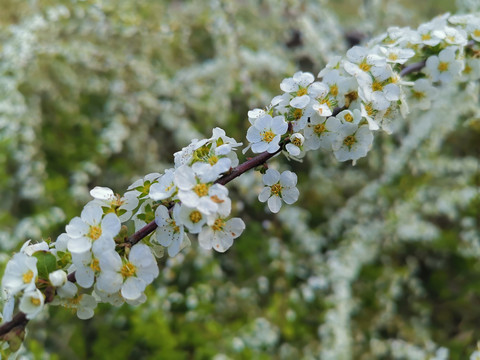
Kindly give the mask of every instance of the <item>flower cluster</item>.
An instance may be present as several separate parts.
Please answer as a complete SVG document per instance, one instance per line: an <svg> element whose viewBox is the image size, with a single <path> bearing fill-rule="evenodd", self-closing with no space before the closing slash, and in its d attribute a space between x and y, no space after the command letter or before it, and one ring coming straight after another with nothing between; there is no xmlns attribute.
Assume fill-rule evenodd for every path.
<svg viewBox="0 0 480 360"><path fill-rule="evenodd" d="M122 197L108 188L96 187L89 192L93 198L84 208L80 216L72 219L54 243L26 244L7 264L2 282L2 294L4 298L3 321L11 321L17 300L19 309L30 320L41 311L46 303L75 309L79 318L87 319L93 316L95 307L102 301L118 306L123 303L138 304L146 300L145 289L160 274L156 259L166 251L170 257L175 256L195 238L202 248L224 253L245 230L244 220L232 216L232 201L224 184L244 172L261 165L281 151L289 158L300 160L308 150L330 150L338 161L357 160L365 156L371 148L375 132L381 129L389 133L393 130L397 114L407 115L409 104L427 110L436 94L436 87L457 79L466 81L480 78L480 65L475 57L480 39L480 20L473 16L453 16L445 15L421 26L417 30L392 28L365 47L356 46L349 50L344 58L335 58L318 75L318 82L311 73L297 72L279 85L284 94L274 97L267 109L255 109L248 112L249 128L245 137L250 143L247 148L260 155L240 165L236 151L242 144L227 136L224 130L215 127L210 138L193 141L174 155L174 166L161 173L152 173L133 183ZM283 203L292 204L298 200L297 175L288 170L281 173L274 169L267 169L263 176L263 188L257 197L260 202L266 202L271 212L278 213ZM132 222L137 232L129 237L127 222ZM400 79L420 70L413 79Z"/></svg>
<svg viewBox="0 0 480 360"><path fill-rule="evenodd" d="M291 158L300 159L307 150L323 149L332 152L338 161L352 160L354 164L359 158L366 156L372 145L374 132L380 129L390 133L398 111L405 116L408 112L408 104L417 102L422 109L427 109L435 93L435 86L444 84L474 71L474 77L479 75L478 65L467 56L474 53L472 41L478 41L478 18L472 15L451 17L447 14L421 26L416 30L408 28L391 28L382 36L373 40L368 47L355 46L348 51L345 57L336 57L319 73L317 82L311 73L297 72L293 77L285 79L279 85L284 94L274 97L266 109L255 109L249 112L250 127L247 133L247 139L251 144L251 149L255 154L265 151L276 153L281 147ZM415 82L403 81L400 76L407 68L409 62L426 59L425 68Z"/></svg>

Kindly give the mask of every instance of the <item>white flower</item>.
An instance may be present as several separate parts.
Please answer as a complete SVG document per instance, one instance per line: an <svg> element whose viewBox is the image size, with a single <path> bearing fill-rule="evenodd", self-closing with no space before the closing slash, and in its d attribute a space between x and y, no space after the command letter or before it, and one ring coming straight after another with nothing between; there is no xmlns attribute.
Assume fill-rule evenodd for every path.
<svg viewBox="0 0 480 360"><path fill-rule="evenodd" d="M96 273L97 274L100 272L99 259L93 255L91 251L87 251L82 253L72 253L72 261L75 266L76 270L75 277L78 285L84 288L90 288L93 284Z"/></svg>
<svg viewBox="0 0 480 360"><path fill-rule="evenodd" d="M305 148L309 150L315 150L319 148L330 150L333 142L337 138L337 133L333 131L334 129L331 128L332 123L335 124L339 121L334 117L327 118L317 116L312 118L310 122L305 129Z"/></svg>
<svg viewBox="0 0 480 360"><path fill-rule="evenodd" d="M358 159L365 156L372 145L373 139L373 135L366 124L359 127L356 124L345 123L340 125L337 131L339 136L333 144L332 147L334 151L334 154L338 161L342 161L353 160L354 162Z"/></svg>
<svg viewBox="0 0 480 360"><path fill-rule="evenodd" d="M207 220L207 216L194 208L187 207L186 205L182 205L180 210L179 217L182 224L187 228L190 233L195 234L199 233ZM229 201L231 199L226 199Z"/></svg>
<svg viewBox="0 0 480 360"><path fill-rule="evenodd" d="M385 58L373 53L368 48L357 46L355 46L348 50L346 54L348 61L344 61L344 69L351 75L356 76L354 77L369 78L368 73L371 71L375 71L376 69L385 67L386 63L386 59Z"/></svg>
<svg viewBox="0 0 480 360"><path fill-rule="evenodd" d="M289 105L288 102L283 102L278 105L276 110L285 117L285 120L291 123L292 129L297 132L303 130L303 129L307 123L308 119L314 112L314 110L311 105L313 105L313 99L310 104L303 108L295 108Z"/></svg>
<svg viewBox="0 0 480 360"><path fill-rule="evenodd" d="M443 30L445 31L445 42L449 44L450 45L456 45L463 46L467 45L468 42L467 38L467 34L463 29L459 29L451 27L447 27Z"/></svg>
<svg viewBox="0 0 480 360"><path fill-rule="evenodd" d="M424 70L427 75L431 78L433 82L442 81L440 82L446 83L452 81L454 77L460 75L464 65L461 60L457 60L455 55L456 49L455 47L448 47L441 51L438 56L434 55L429 57L426 62L426 66Z"/></svg>
<svg viewBox="0 0 480 360"><path fill-rule="evenodd" d="M84 320L92 318L94 314L94 310L97 306L97 301L94 296L86 294L75 294L72 296L66 297L60 298L62 299L56 298L50 303L53 305L59 305L69 309L75 310L78 318Z"/></svg>
<svg viewBox="0 0 480 360"><path fill-rule="evenodd" d="M331 95L330 91L330 87L326 84L322 82L314 82L311 87L311 93L315 100L313 103L312 108L321 116L328 116L332 115L333 109L337 106L337 102L336 97Z"/></svg>
<svg viewBox="0 0 480 360"><path fill-rule="evenodd" d="M359 78L358 80L359 86L359 90L358 92L361 99L365 102L370 102L375 110L384 110L388 108L391 102L399 100L400 90L397 84L392 82L393 77L393 73L389 65L384 67L379 67L372 71L371 76Z"/></svg>
<svg viewBox="0 0 480 360"><path fill-rule="evenodd" d="M49 245L44 241L30 245L31 240L29 240L25 242L20 251L23 252L29 256L33 255L35 252L42 251L49 251Z"/></svg>
<svg viewBox="0 0 480 360"><path fill-rule="evenodd" d="M445 32L436 26L437 24L433 22L423 24L418 27L417 31L414 35L410 42L414 44L424 44L432 47L438 45L445 37Z"/></svg>
<svg viewBox="0 0 480 360"><path fill-rule="evenodd" d="M419 79L414 82L414 85L410 89L411 96L415 101L414 103L422 110L428 110L431 105L431 100L435 97L437 93L437 89L433 86L429 80L425 79Z"/></svg>
<svg viewBox="0 0 480 360"><path fill-rule="evenodd" d="M16 253L13 257L7 264L2 281L2 289L5 289L9 295L14 295L22 290L31 291L35 288L35 284L38 274L36 265L37 263L37 258L29 256L24 253Z"/></svg>
<svg viewBox="0 0 480 360"><path fill-rule="evenodd" d="M269 115L264 115L256 120L254 125L249 128L247 132L247 139L252 145L252 151L255 153L260 153L266 151L270 153L273 153L280 149L279 143L282 135L286 133L288 125L285 121L283 116L277 116L273 118Z"/></svg>
<svg viewBox="0 0 480 360"><path fill-rule="evenodd" d="M156 230L156 240L159 244L168 248L168 254L172 257L178 254L184 237L184 227L179 218L180 205L176 203L172 211L172 216L170 216L169 210L164 206L160 205L156 210L155 221L158 226Z"/></svg>
<svg viewBox="0 0 480 360"><path fill-rule="evenodd" d="M55 287L60 287L64 285L67 281L67 275L65 271L61 270L56 270L49 274L49 280L51 284Z"/></svg>
<svg viewBox="0 0 480 360"><path fill-rule="evenodd" d="M362 119L361 111L357 109L354 109L353 112L349 110L344 110L337 114L336 118L340 120L341 123L344 123L359 124Z"/></svg>
<svg viewBox="0 0 480 360"><path fill-rule="evenodd" d="M343 107L345 104L345 95L352 90L355 82L354 78L341 75L339 70L335 69L331 70L322 72L318 75L323 74L322 84L323 83L328 86L329 90L328 92L330 96L334 98L335 100L332 105L335 104L336 107ZM328 114L324 116L329 116Z"/></svg>
<svg viewBox="0 0 480 360"><path fill-rule="evenodd" d="M287 144L286 147L287 152L292 156L299 156L302 150L301 149L305 139L303 135L299 133L295 133L290 136L290 143Z"/></svg>
<svg viewBox="0 0 480 360"><path fill-rule="evenodd" d="M123 297L127 300L135 300L141 297L147 285L151 283L159 274L157 263L148 246L140 243L133 246L131 249L127 260L122 260L119 254L113 251L109 251L101 254L100 259L100 266L102 270L97 280L97 288L108 293L115 293L120 290Z"/></svg>
<svg viewBox="0 0 480 360"><path fill-rule="evenodd" d="M385 55L386 59L387 62L392 63L404 64L406 62L412 57L415 55L415 51L411 49L407 49L396 47L390 47L386 48L384 47L380 47L380 51Z"/></svg>
<svg viewBox="0 0 480 360"><path fill-rule="evenodd" d="M478 58L466 58L465 62L465 66L461 76L460 79L461 81L465 82L474 80L478 80L480 77L480 59Z"/></svg>
<svg viewBox="0 0 480 360"><path fill-rule="evenodd" d="M103 209L104 213L114 213L118 216L120 221L123 222L127 221L131 218L133 209L135 209L138 205L139 201L137 196L139 192L133 191L126 192L122 198L119 194L115 195L111 189L107 187L96 186L95 188L90 191L90 195L95 199L87 204L87 206L99 206Z"/></svg>
<svg viewBox="0 0 480 360"><path fill-rule="evenodd" d="M201 247L207 250L213 249L222 253L229 249L233 244L233 240L241 235L245 227L244 221L239 218L233 218L226 221L222 215L214 217L210 217L208 226L204 227L201 231L198 236L199 243Z"/></svg>
<svg viewBox="0 0 480 360"><path fill-rule="evenodd" d="M150 186L149 195L151 199L156 201L163 200L170 198L174 193L177 189L174 182L174 169L167 169L163 175L158 179L158 183L154 183Z"/></svg>
<svg viewBox="0 0 480 360"><path fill-rule="evenodd" d="M291 99L289 103L291 107L302 109L306 107L310 101L310 97L308 95L308 86L313 82L315 78L311 73L301 71L294 74L292 78L284 79L280 85L281 90L291 95Z"/></svg>
<svg viewBox="0 0 480 360"><path fill-rule="evenodd" d="M19 306L19 310L26 314L27 319L32 319L43 309L44 305L44 296L40 290L36 289L30 290L25 292L21 298Z"/></svg>
<svg viewBox="0 0 480 360"><path fill-rule="evenodd" d="M299 198L299 192L296 186L297 182L297 178L296 174L290 171L284 171L281 175L276 169L268 169L263 177L263 183L266 185L259 195L258 198L260 202L267 202L269 208L273 213L277 213L280 209L282 205L282 200L288 204L293 204Z"/></svg>
<svg viewBox="0 0 480 360"><path fill-rule="evenodd" d="M68 243L68 250L72 253L80 253L88 251L93 247L93 251L96 252L112 249L116 246L113 238L119 233L121 226L120 220L115 213L107 213L102 220L103 210L97 206L88 206L83 209L80 217L74 217L66 227L66 233L71 239Z"/></svg>
<svg viewBox="0 0 480 360"><path fill-rule="evenodd" d="M148 196L149 192L150 186L157 181L157 179L162 175L159 173L151 173L146 175L143 179L139 179L132 184L126 189L132 191L133 191L135 195L139 198L143 198L147 196Z"/></svg>
<svg viewBox="0 0 480 360"><path fill-rule="evenodd" d="M476 18L475 18L468 22L466 29L467 33L472 37L472 39L478 42L480 42L480 19Z"/></svg>
<svg viewBox="0 0 480 360"><path fill-rule="evenodd" d="M193 171L193 169L185 165L184 165L175 170L175 182L179 190L178 193L178 197L182 203L189 207L198 209L200 211L205 214L213 214L218 210L219 206L228 196L228 189L222 185L218 184L211 185L207 183Z"/></svg>
<svg viewBox="0 0 480 360"><path fill-rule="evenodd" d="M256 108L252 110L249 110L248 113L248 119L251 125L253 125L258 118L263 116L267 114L267 112L263 109Z"/></svg>

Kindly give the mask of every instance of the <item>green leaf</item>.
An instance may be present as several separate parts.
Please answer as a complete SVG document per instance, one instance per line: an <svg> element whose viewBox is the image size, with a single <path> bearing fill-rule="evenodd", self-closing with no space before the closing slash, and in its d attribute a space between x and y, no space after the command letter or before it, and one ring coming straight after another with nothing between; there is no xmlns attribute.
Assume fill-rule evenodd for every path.
<svg viewBox="0 0 480 360"><path fill-rule="evenodd" d="M48 252L44 251L38 251L32 255L38 259L37 264L38 276L43 279L48 280L48 276L49 274L57 269L56 263L56 259L54 255Z"/></svg>

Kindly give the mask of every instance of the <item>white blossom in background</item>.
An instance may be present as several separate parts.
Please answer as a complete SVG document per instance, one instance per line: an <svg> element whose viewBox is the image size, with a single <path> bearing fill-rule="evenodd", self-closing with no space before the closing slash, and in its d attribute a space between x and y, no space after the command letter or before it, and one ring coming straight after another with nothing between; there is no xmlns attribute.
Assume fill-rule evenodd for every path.
<svg viewBox="0 0 480 360"><path fill-rule="evenodd" d="M369 49L359 46L355 46L347 51L346 56L347 61L345 61L343 65L345 70L351 75L357 78L360 78L365 80L369 78L369 72L375 72L385 67L386 63L386 58L372 53Z"/></svg>
<svg viewBox="0 0 480 360"><path fill-rule="evenodd" d="M386 58L386 61L390 63L394 63L403 64L406 62L415 55L415 52L411 49L406 48L390 47L380 47L380 50Z"/></svg>
<svg viewBox="0 0 480 360"><path fill-rule="evenodd" d="M267 202L269 208L273 213L277 213L280 209L282 205L282 200L288 204L292 204L298 200L299 192L296 187L297 181L297 175L290 171L285 171L280 174L276 169L268 169L263 177L264 188L259 195L258 198L260 202Z"/></svg>
<svg viewBox="0 0 480 360"><path fill-rule="evenodd" d="M443 83L447 83L452 81L454 77L458 76L463 69L463 63L461 60L457 60L456 55L456 47L449 47L444 49L438 55L433 55L428 58L426 62L426 66L424 72L431 78L433 82L441 81Z"/></svg>
<svg viewBox="0 0 480 360"><path fill-rule="evenodd" d="M415 101L416 106L422 110L427 110L430 108L432 100L434 99L437 93L437 89L431 84L431 82L426 79L419 79L414 82L414 85L410 89L411 95Z"/></svg>

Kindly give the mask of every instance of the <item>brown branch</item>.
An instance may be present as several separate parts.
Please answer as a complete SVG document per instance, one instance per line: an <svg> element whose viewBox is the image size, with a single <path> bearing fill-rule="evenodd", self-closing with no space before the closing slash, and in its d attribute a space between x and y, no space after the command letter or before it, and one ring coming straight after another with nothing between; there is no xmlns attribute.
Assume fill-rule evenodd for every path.
<svg viewBox="0 0 480 360"><path fill-rule="evenodd" d="M411 64L406 67L400 71L399 75L401 76L399 77L403 77L410 74L415 72L419 72L425 65L426 64L426 60L423 60L416 63Z"/></svg>

